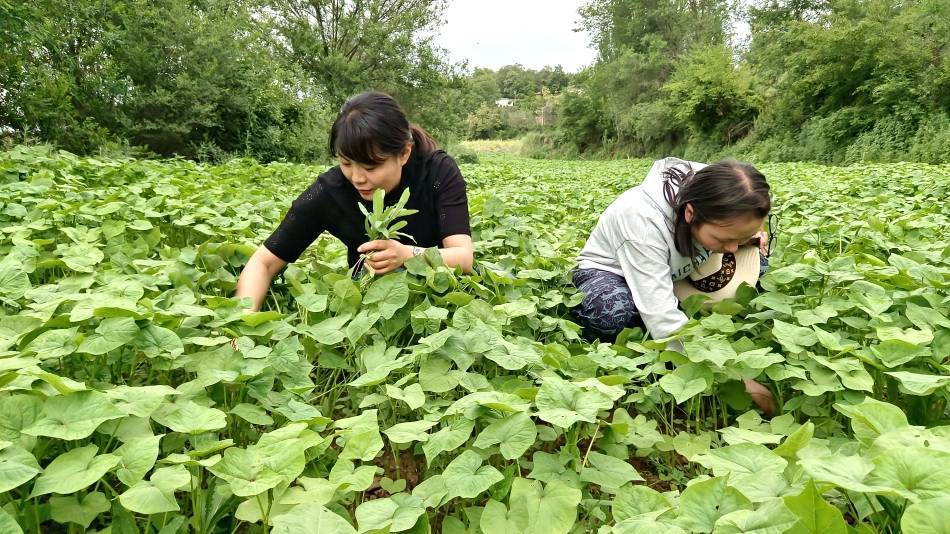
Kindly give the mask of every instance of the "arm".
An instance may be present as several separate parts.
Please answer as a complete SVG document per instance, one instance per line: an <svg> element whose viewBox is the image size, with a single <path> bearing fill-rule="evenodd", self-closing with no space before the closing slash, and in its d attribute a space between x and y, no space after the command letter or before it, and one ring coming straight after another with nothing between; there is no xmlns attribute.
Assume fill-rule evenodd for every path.
<svg viewBox="0 0 950 534"><path fill-rule="evenodd" d="M276 229L253 254L242 271L237 284L235 296L239 298L249 297L253 301L248 311L258 311L263 303L273 277L289 263L297 260L304 251L325 229L323 203L324 195L318 185L328 175L333 172L339 172L337 167L322 175L293 202Z"/></svg>
<svg viewBox="0 0 950 534"><path fill-rule="evenodd" d="M471 236L466 234L456 234L445 237L442 242L443 247L439 249L445 264L450 267L460 267L464 273L472 273L474 250Z"/></svg>
<svg viewBox="0 0 950 534"><path fill-rule="evenodd" d="M620 265L638 311L651 336L658 339L668 336L687 323L688 319L678 307L678 302L673 292L672 272L669 263L669 252L656 246L633 240L625 240L616 252Z"/></svg>
<svg viewBox="0 0 950 534"><path fill-rule="evenodd" d="M436 206L436 216L442 241L439 249L444 263L450 267L459 267L466 273L472 272L473 264L473 245L471 236L466 189L464 180L454 160L446 154L441 153L442 157L433 161L433 169L437 182L435 186ZM373 252L372 257L367 257L367 264L378 274L385 274L400 267L413 256L413 247L394 240L378 240L365 243L358 248L359 253Z"/></svg>
<svg viewBox="0 0 950 534"><path fill-rule="evenodd" d="M372 256L367 257L367 263L377 275L382 275L401 267L404 263L413 257L413 247L394 240L376 240L365 243L358 248L359 253L372 252ZM472 271L473 259L473 245L471 236L464 234L458 234L445 237L439 250L445 264L450 267L459 267L468 274Z"/></svg>
<svg viewBox="0 0 950 534"><path fill-rule="evenodd" d="M630 289L636 306L652 338L664 338L676 331L688 322L688 318L678 307L678 302L673 292L672 276L667 257L668 252L657 247L640 242L629 240L623 243L617 253L625 278ZM754 380L746 379L743 384L756 405L765 413L770 416L775 413L775 405L769 390ZM683 346L677 339L667 347L673 350L685 353Z"/></svg>
<svg viewBox="0 0 950 534"><path fill-rule="evenodd" d="M264 300L273 277L285 267L287 263L272 253L264 246L260 246L251 257L242 271L238 281L235 296L239 298L250 297L252 301L250 311L258 311Z"/></svg>

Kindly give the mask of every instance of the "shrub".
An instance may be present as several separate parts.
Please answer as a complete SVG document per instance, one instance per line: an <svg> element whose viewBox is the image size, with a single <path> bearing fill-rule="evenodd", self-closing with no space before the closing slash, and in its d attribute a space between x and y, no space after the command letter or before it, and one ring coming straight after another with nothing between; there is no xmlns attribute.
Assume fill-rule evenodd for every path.
<svg viewBox="0 0 950 534"><path fill-rule="evenodd" d="M915 121L898 116L891 115L878 120L871 129L861 134L846 148L844 158L847 163L860 162L894 162L907 159L909 144L917 129Z"/></svg>
<svg viewBox="0 0 950 534"><path fill-rule="evenodd" d="M500 109L493 104L485 103L466 117L466 136L470 139L486 139L491 138L501 131L504 126Z"/></svg>
<svg viewBox="0 0 950 534"><path fill-rule="evenodd" d="M950 163L950 116L944 112L930 116L922 121L914 137L909 144L909 160L931 163Z"/></svg>
<svg viewBox="0 0 950 534"><path fill-rule="evenodd" d="M479 157L477 152L471 148L461 144L454 144L445 148L446 152L450 154L454 158L457 163L462 163L475 164L479 163Z"/></svg>

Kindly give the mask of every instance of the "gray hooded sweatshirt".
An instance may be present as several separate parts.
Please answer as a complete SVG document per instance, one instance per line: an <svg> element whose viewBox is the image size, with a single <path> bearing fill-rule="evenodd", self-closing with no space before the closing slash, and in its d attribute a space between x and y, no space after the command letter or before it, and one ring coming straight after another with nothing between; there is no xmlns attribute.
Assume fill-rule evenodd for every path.
<svg viewBox="0 0 950 534"><path fill-rule="evenodd" d="M663 195L663 171L676 166L686 171L702 169L706 164L685 161L675 158L666 158L655 162L643 182L623 193L605 210L578 257L578 268L583 269L595 268L614 273L624 277L643 321L652 337L657 339L667 337L685 324L688 319L678 307L678 302L673 292L673 282L687 277L693 269L693 264L700 265L708 259L711 252L697 245L700 255L692 259L677 252L674 241L673 226L674 211Z"/></svg>

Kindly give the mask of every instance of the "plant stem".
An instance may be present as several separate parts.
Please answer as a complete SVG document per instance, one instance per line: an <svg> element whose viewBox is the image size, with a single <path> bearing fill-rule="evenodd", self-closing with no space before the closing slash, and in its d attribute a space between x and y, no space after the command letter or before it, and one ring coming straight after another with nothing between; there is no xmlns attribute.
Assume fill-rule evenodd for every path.
<svg viewBox="0 0 950 534"><path fill-rule="evenodd" d="M581 467L586 467L588 457L591 451L597 436L601 422L598 418L596 427L594 432L589 443L587 450L583 459Z"/></svg>
<svg viewBox="0 0 950 534"><path fill-rule="evenodd" d="M397 480L401 478L400 457L398 452L394 444L390 441L390 448L393 455L395 466Z"/></svg>
<svg viewBox="0 0 950 534"><path fill-rule="evenodd" d="M104 485L111 491L113 495L118 496L119 494L108 482L105 478L101 478L99 482L100 482Z"/></svg>

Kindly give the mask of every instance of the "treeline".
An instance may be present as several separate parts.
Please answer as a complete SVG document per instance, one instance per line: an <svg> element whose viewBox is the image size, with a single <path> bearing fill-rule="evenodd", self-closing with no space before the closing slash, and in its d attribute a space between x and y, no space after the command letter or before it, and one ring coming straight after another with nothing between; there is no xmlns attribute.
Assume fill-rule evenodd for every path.
<svg viewBox="0 0 950 534"><path fill-rule="evenodd" d="M553 122L553 99L572 79L560 66L531 70L515 64L494 71L450 63L447 53L432 42L446 6L445 0L131 0L40 0L29 2L0 1L0 140L6 144L40 141L82 154L105 151L214 160L246 155L265 161L280 159L309 161L327 158L327 129L346 97L371 88L396 95L411 117L448 144L466 137L518 136L537 127L539 116ZM511 108L496 105L501 97L513 101Z"/></svg>
<svg viewBox="0 0 950 534"><path fill-rule="evenodd" d="M35 0L31 2L0 0L0 143L43 141L79 153L140 150L147 154L217 160L236 155L301 161L325 159L327 126L346 97L369 88L388 91L402 101L410 115L445 143L464 138L505 138L527 134L525 145L531 154L573 156L648 156L674 153L701 160L730 155L759 160L817 160L827 162L912 160L936 162L950 161L950 3L945 0L754 0L737 5L735 0L591 0L580 9L579 18L598 54L594 64L574 75L554 66L532 71L516 64L493 71L452 64L432 40L441 22L446 0Z"/></svg>
<svg viewBox="0 0 950 534"><path fill-rule="evenodd" d="M676 153L703 160L730 154L760 160L818 160L830 163L905 160L950 162L950 3L945 0L757 0L738 16L732 0L591 0L581 10L583 27L589 31L598 54L596 63L576 76L558 106L559 123L556 131L530 140L561 153L598 153L608 155L652 155ZM737 42L733 26L745 21L750 29L744 42Z"/></svg>
<svg viewBox="0 0 950 534"><path fill-rule="evenodd" d="M546 123L551 127L556 121L556 111L561 92L570 85L573 75L564 71L561 66L547 66L539 70L526 68L519 64L503 66L496 71L480 68L476 69L466 80L472 95L476 97L478 107L468 111L465 121L465 137L469 139L492 139L517 137L533 131L543 131Z"/></svg>
<svg viewBox="0 0 950 534"><path fill-rule="evenodd" d="M412 116L442 138L462 135L464 117L479 104L467 88L465 72L445 59L446 54L433 45L432 36L446 5L443 0L283 0L264 2L245 0L39 0L28 2L0 0L0 135L9 142L44 141L78 153L139 147L154 155L214 159L243 154L263 160L311 160L326 157L327 127L346 97L371 87L391 92L405 104Z"/></svg>

